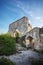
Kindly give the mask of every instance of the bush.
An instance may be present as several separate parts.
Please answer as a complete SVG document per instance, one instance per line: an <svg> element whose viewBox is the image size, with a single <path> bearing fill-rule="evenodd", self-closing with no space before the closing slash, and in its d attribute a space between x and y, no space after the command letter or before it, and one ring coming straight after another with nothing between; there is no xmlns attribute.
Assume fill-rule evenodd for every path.
<svg viewBox="0 0 43 65"><path fill-rule="evenodd" d="M43 65L43 60L39 59L36 59L32 60L32 61L31 65Z"/></svg>
<svg viewBox="0 0 43 65"><path fill-rule="evenodd" d="M0 35L0 55L8 55L12 54L16 52L16 45L15 38L14 38L7 34L3 34L5 35Z"/></svg>
<svg viewBox="0 0 43 65"><path fill-rule="evenodd" d="M0 65L16 65L16 63L14 63L8 59L3 57L3 58L0 59Z"/></svg>

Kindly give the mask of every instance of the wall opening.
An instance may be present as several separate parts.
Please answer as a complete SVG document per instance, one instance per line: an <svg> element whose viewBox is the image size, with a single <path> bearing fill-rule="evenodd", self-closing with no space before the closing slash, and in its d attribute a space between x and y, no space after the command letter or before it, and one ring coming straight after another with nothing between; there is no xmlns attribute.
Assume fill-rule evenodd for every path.
<svg viewBox="0 0 43 65"><path fill-rule="evenodd" d="M33 37L29 36L28 36L26 40L26 47L29 47L34 48L34 45L35 41Z"/></svg>

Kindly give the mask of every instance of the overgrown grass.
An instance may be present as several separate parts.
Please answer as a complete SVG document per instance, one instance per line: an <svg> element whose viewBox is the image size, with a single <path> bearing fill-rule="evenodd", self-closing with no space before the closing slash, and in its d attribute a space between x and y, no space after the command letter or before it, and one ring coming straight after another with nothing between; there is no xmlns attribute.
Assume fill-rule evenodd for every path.
<svg viewBox="0 0 43 65"><path fill-rule="evenodd" d="M0 65L16 65L16 63L14 63L8 59L3 57L0 59Z"/></svg>
<svg viewBox="0 0 43 65"><path fill-rule="evenodd" d="M15 53L16 53L16 45L15 38L14 37L10 37L12 36L7 34L4 34L0 35L0 55L9 55Z"/></svg>

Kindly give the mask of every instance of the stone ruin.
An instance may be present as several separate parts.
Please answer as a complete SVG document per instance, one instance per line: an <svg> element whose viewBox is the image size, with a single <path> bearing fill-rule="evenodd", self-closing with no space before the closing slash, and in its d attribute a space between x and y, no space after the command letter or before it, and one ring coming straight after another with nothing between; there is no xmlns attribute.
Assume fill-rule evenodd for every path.
<svg viewBox="0 0 43 65"><path fill-rule="evenodd" d="M25 17L23 17L20 19L14 22L9 25L9 31L12 37L13 36L14 38L15 34L15 31L19 32L19 35L20 37L25 35L25 33L29 32L32 28L32 27L29 22L28 18L24 16Z"/></svg>
<svg viewBox="0 0 43 65"><path fill-rule="evenodd" d="M26 39L25 37L26 41L26 45L28 48L29 44L31 47L34 47L34 49L41 50L43 50L43 26L42 28L36 27L34 28L30 31L26 33ZM30 40L31 38L31 42Z"/></svg>
<svg viewBox="0 0 43 65"><path fill-rule="evenodd" d="M10 32L11 36L15 37L15 33L16 31L19 32L19 36L20 36L19 40L22 40L22 42L24 42L25 45L26 45L26 47L30 47L38 50L43 50L43 27L42 28L36 27L32 29L32 27L31 24L29 22L28 18L24 16L24 17L22 17L22 18L12 23L9 25L9 32ZM23 40L23 37L26 37L24 38L25 39L25 41ZM21 42L21 41L20 42Z"/></svg>

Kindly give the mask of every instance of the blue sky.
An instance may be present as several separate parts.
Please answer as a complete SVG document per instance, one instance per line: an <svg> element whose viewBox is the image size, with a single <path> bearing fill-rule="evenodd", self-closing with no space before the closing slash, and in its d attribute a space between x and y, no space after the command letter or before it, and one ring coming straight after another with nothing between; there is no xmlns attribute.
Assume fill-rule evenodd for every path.
<svg viewBox="0 0 43 65"><path fill-rule="evenodd" d="M0 0L0 33L7 32L8 30L9 24L19 19L24 16L27 16L32 26L34 27L38 26L36 27L43 27L43 0Z"/></svg>

